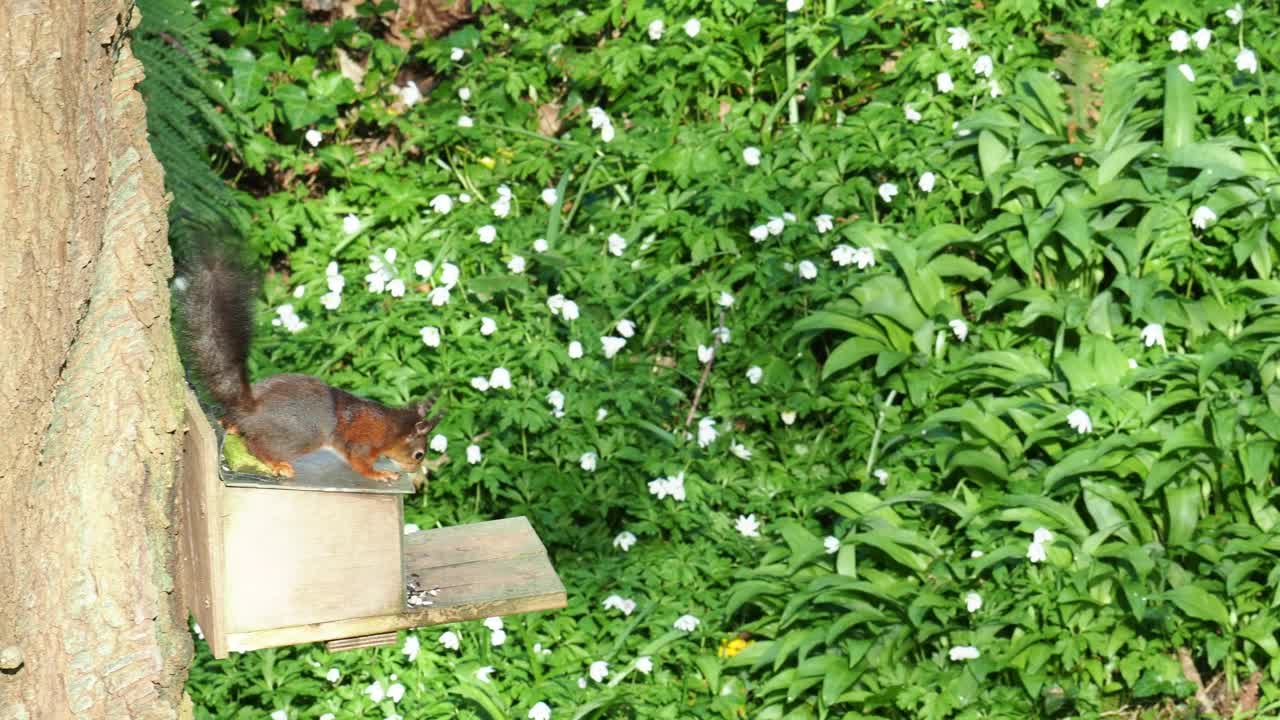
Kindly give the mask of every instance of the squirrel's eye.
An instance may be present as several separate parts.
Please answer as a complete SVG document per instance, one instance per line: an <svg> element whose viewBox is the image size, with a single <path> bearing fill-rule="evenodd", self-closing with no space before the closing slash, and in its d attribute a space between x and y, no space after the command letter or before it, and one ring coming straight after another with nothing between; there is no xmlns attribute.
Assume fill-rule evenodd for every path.
<svg viewBox="0 0 1280 720"><path fill-rule="evenodd" d="M413 453L412 457L415 461L420 460L424 457L424 451L418 450Z"/></svg>

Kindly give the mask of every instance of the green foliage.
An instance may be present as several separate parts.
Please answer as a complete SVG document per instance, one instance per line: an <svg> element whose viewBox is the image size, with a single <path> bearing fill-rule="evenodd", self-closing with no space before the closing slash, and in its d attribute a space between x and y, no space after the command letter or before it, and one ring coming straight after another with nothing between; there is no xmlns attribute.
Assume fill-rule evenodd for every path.
<svg viewBox="0 0 1280 720"><path fill-rule="evenodd" d="M199 717L381 717L525 717L541 701L558 717L901 718L1192 716L1199 700L1178 659L1185 652L1230 707L1256 674L1263 715L1280 700L1277 511L1272 482L1280 430L1275 141L1270 137L1274 16L1249 8L1236 26L1216 7L1158 4L812 2L793 14L780 3L717 1L637 4L493 3L452 36L402 49L386 41L376 8L326 23L289 4L202 5L201 22L227 47L205 82L225 101L243 185L259 195L248 242L278 269L268 283L254 376L299 370L389 403L438 393L447 407L440 469L405 514L423 528L524 513L540 532L569 588L568 610L508 619L503 645L477 623L456 627L461 649L443 649L441 628L406 634L405 647L330 657L314 646L198 663L190 688ZM1212 28L1209 46L1172 52L1169 34ZM1241 44L1257 51L1264 73L1235 70ZM609 676L579 684L595 661L608 662ZM636 601L630 614L602 604L611 594ZM690 634L672 627L686 613L701 620ZM614 545L621 532L639 537L629 552ZM369 695L400 683L398 701ZM423 100L403 91L417 78Z"/></svg>
<svg viewBox="0 0 1280 720"><path fill-rule="evenodd" d="M175 239L181 239L186 228L229 226L241 229L248 222L242 202L213 166L215 155L210 148L235 148L234 117L224 113L226 105L216 84L208 80L224 51L210 42L208 31L194 15L191 3L185 0L139 0L140 23L131 36L131 48L144 65L146 77L139 87L147 103L149 144L165 170L165 189L172 194L170 217Z"/></svg>

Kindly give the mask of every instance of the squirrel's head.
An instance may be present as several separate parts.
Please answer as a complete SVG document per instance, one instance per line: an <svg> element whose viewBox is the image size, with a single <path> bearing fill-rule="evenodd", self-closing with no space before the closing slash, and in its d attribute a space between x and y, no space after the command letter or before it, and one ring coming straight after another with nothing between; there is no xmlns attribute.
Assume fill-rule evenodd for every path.
<svg viewBox="0 0 1280 720"><path fill-rule="evenodd" d="M432 398L407 409L413 424L399 441L384 453L406 472L413 473L418 471L426 455L428 435L443 417L443 413L428 417L436 399Z"/></svg>

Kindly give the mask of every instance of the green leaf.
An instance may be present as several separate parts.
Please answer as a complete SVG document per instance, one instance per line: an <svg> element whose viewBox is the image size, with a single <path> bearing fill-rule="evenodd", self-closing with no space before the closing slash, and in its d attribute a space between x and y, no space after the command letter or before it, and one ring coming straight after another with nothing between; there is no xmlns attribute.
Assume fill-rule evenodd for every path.
<svg viewBox="0 0 1280 720"><path fill-rule="evenodd" d="M1218 597L1196 585L1185 585L1166 592L1164 596L1187 615L1194 618L1213 622L1225 629L1229 629L1230 621L1228 610Z"/></svg>
<svg viewBox="0 0 1280 720"><path fill-rule="evenodd" d="M1163 111L1163 145L1165 152L1170 154L1191 144L1193 140L1193 134L1196 118L1195 96L1192 83L1183 76L1175 64L1170 63L1166 69L1164 113Z"/></svg>

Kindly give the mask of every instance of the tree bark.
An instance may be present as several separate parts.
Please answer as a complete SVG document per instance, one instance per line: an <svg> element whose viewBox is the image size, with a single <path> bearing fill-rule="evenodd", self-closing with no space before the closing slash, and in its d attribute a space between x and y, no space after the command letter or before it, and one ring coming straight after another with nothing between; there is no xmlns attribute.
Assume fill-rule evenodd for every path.
<svg viewBox="0 0 1280 720"><path fill-rule="evenodd" d="M130 51L127 34L137 15L129 0L0 0L0 720L35 718L170 718L185 714L183 688L192 653L185 614L173 588L174 532L171 507L181 440L182 377L170 330L168 281L171 271L161 170L147 145L144 107L136 88L143 70Z"/></svg>

